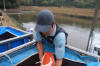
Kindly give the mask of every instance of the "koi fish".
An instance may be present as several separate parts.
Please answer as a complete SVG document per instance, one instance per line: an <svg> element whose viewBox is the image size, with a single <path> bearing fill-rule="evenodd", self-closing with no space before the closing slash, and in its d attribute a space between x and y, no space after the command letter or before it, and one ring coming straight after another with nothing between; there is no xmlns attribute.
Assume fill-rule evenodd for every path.
<svg viewBox="0 0 100 66"><path fill-rule="evenodd" d="M46 52L46 54L45 52L41 62L41 66L54 66L55 63L53 54L50 52Z"/></svg>

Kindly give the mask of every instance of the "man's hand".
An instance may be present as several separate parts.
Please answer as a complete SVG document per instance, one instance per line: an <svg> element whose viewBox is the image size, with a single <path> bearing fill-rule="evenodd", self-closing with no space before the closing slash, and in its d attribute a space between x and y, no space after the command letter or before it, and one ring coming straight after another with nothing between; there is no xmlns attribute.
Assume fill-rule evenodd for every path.
<svg viewBox="0 0 100 66"><path fill-rule="evenodd" d="M40 62L42 60L43 54L44 53L43 48L43 43L41 42L37 42L37 47L39 56Z"/></svg>
<svg viewBox="0 0 100 66"><path fill-rule="evenodd" d="M57 59L55 63L55 66L61 66L62 64L62 60L64 59Z"/></svg>

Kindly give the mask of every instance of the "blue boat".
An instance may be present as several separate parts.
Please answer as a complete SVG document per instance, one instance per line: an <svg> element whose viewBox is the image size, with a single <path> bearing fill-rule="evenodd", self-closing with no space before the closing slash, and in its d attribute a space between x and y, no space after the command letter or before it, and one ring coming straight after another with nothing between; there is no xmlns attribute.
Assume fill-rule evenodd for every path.
<svg viewBox="0 0 100 66"><path fill-rule="evenodd" d="M7 27L0 27L2 32L3 33L0 33L1 36L2 34L2 36L7 32L8 32L14 35L13 40L11 39L13 38L6 39L7 42L4 42L6 41L2 39L2 41L0 41L0 49L2 48L3 50L3 48L6 50L1 51L0 56L0 66L40 66L38 55L37 49L36 47L36 43L33 39L32 42L29 38L28 40L28 37L32 38L32 34L28 34L26 37L25 33L26 35L27 33L19 31L13 28ZM96 55L92 53L87 52L71 46L67 45L65 50L65 54L64 59L62 65L63 66L100 66L100 61L99 63L100 57L100 56ZM46 41L44 41L44 51L46 52L48 51L53 53L53 54L55 53L54 46L53 44L50 44ZM10 44L10 49L8 50L9 45L7 44ZM6 49L4 48L5 46L6 48ZM2 31L3 30L5 31ZM24 38L23 36L24 35ZM18 37L15 37L16 36ZM17 41L19 42L16 42ZM16 44L17 43L19 44Z"/></svg>
<svg viewBox="0 0 100 66"><path fill-rule="evenodd" d="M38 53L36 47L36 43L34 41L30 41L32 42L29 42L25 44L19 46L10 50L9 50L6 52L0 54L0 66L40 66L38 55ZM99 61L100 57L90 53L90 56L89 53L85 53L85 50L84 52L82 51L75 51L76 49L73 50L70 46L68 47L66 47L65 52L65 54L62 66L100 66L100 62ZM54 51L54 46L50 44L49 45L46 41L44 45L44 49L45 53L47 51L54 53L55 49ZM84 53L88 55L81 55L81 52L83 52L82 54Z"/></svg>
<svg viewBox="0 0 100 66"><path fill-rule="evenodd" d="M0 53L8 50L16 47L26 43L30 41L29 37L31 37L31 34L28 33L24 31L11 27L6 27L0 26Z"/></svg>

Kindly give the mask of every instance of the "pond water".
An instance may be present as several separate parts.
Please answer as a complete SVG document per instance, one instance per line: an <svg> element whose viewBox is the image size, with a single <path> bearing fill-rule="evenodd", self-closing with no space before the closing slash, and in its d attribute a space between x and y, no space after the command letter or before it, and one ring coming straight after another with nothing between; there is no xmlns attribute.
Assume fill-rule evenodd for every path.
<svg viewBox="0 0 100 66"><path fill-rule="evenodd" d="M55 15L55 19L57 23L58 25L59 23L59 26L63 28L68 34L68 44L77 48L84 50L86 50L88 42L88 40L91 28L91 25L93 21L90 19L88 21L88 19L72 17L62 15L56 14ZM18 16L14 15L11 17L13 17L21 23L24 28L26 28L26 30L28 30L32 28L34 29L34 28L36 24L36 17L37 13L25 13L19 16L17 15ZM100 24L99 22L96 26L96 28L95 32L100 33L100 27L98 27Z"/></svg>

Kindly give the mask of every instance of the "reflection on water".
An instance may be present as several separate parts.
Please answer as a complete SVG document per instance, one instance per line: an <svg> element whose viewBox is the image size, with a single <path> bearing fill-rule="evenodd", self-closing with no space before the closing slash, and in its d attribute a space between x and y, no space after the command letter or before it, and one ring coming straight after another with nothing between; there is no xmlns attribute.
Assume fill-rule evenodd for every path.
<svg viewBox="0 0 100 66"><path fill-rule="evenodd" d="M23 27L26 28L26 31L30 30L28 29L34 28L36 24L33 22L30 22L26 23L22 23Z"/></svg>
<svg viewBox="0 0 100 66"><path fill-rule="evenodd" d="M68 39L68 44L72 45L72 46L82 49L86 50L84 49L86 49L88 40L89 32L90 31L89 28L84 28L73 25L72 26L70 25L61 25L63 29L65 29L68 33L69 34Z"/></svg>

